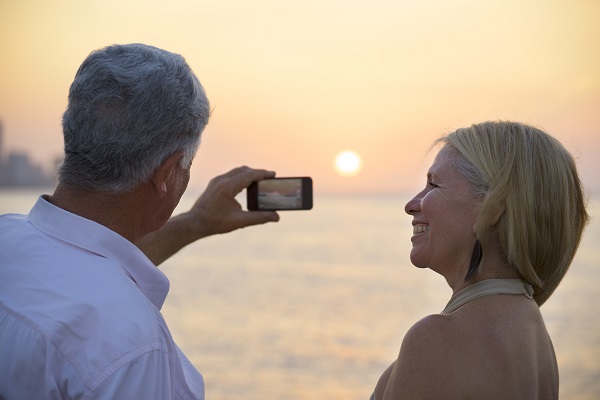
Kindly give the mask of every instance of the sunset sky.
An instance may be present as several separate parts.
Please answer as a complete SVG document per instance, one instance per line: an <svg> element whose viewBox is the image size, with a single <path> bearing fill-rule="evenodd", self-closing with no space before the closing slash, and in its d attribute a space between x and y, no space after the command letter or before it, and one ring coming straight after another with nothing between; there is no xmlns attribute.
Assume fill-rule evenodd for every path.
<svg viewBox="0 0 600 400"><path fill-rule="evenodd" d="M242 0L134 1L130 0L42 1L1 0L0 5L0 119L4 131L3 149L29 153L35 161L48 167L62 152L60 120L65 108L68 90L77 68L90 51L115 43L142 42L182 54L202 81L214 110L193 168L191 186L201 189L211 177L243 164L275 170L279 176L311 175L317 193L374 193L413 190L423 184L427 150L433 139L451 130L485 120L519 120L542 128L560 139L576 157L586 186L600 191L600 1L594 0L429 0ZM355 176L341 176L334 168L335 155L345 150L353 150L362 157L362 170Z"/></svg>

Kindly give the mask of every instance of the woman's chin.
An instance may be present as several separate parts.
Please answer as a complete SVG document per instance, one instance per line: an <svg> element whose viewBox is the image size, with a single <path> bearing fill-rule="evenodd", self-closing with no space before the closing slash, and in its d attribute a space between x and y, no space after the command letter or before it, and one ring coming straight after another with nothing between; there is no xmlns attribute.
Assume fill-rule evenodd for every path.
<svg viewBox="0 0 600 400"><path fill-rule="evenodd" d="M427 264L422 260L419 258L417 254L414 254L414 252L411 252L410 257L411 263L416 267L422 269L428 268Z"/></svg>

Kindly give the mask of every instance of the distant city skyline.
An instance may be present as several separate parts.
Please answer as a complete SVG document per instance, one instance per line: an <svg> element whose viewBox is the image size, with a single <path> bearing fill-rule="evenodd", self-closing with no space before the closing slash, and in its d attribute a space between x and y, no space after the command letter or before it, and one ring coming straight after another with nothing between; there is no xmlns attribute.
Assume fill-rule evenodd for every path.
<svg viewBox="0 0 600 400"><path fill-rule="evenodd" d="M46 171L38 164L33 162L27 153L9 150L7 155L5 155L3 136L3 127L0 120L0 187L34 187L53 186L57 183L54 175Z"/></svg>

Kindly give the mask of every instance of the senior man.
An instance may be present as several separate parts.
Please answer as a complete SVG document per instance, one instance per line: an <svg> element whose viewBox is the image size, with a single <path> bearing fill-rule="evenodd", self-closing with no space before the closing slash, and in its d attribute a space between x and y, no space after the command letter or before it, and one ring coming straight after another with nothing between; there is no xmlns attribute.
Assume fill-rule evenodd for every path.
<svg viewBox="0 0 600 400"><path fill-rule="evenodd" d="M234 197L253 181L274 176L272 172L241 167L214 179L190 211L168 220L188 185L191 164L210 113L208 100L199 81L181 56L148 45L133 44L111 46L91 53L79 69L70 89L68 106L63 118L65 160L59 174L59 184L51 196L41 196L28 215L5 215L0 217L0 399L204 399L204 383L201 375L177 347L160 312L169 288L169 281L156 266L186 244L205 236L232 231L242 227L278 220L276 212L244 212Z"/></svg>

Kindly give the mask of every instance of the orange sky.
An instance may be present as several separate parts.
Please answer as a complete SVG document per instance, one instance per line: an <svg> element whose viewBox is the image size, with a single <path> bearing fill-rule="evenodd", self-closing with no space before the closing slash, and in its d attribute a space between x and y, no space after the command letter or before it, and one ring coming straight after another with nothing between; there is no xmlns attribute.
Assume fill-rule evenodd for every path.
<svg viewBox="0 0 600 400"><path fill-rule="evenodd" d="M143 42L183 54L204 84L214 110L193 168L192 187L202 188L210 177L242 164L276 170L279 175L311 175L317 192L394 192L415 189L423 183L424 160L430 141L450 130L487 119L513 119L533 124L557 136L576 156L585 182L590 188L600 189L600 8L597 0L560 1L556 0L443 0L422 1L406 0L218 0L130 1L126 0L44 1L1 0L0 5L0 117L4 130L4 149L27 151L36 161L47 165L62 152L60 122L69 86L77 68L91 50L113 43ZM362 172L354 177L340 177L332 166L338 151L354 150L364 158Z"/></svg>

